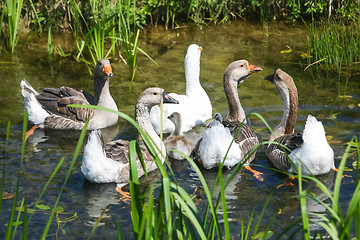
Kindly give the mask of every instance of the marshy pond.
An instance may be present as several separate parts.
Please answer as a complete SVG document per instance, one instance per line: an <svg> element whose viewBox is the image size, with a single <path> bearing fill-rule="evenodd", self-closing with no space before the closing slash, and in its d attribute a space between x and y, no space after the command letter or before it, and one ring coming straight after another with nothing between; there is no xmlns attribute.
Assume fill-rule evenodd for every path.
<svg viewBox="0 0 360 240"><path fill-rule="evenodd" d="M117 55L112 64L114 77L110 79L111 92L120 111L134 117L134 106L138 97L146 88L155 86L164 88L168 92L185 93L184 59L188 45L195 43L202 46L200 80L212 103L213 111L226 115L227 107L222 81L224 70L233 60L246 59L252 64L263 67L263 71L254 74L240 85L238 89L241 102L260 140L267 141L269 133L262 121L250 113L260 113L273 128L282 118L283 103L274 86L263 78L281 68L293 77L299 91L299 112L295 131L302 131L308 114L316 116L323 124L335 154L335 166L339 165L347 143L355 136L359 137L360 123L360 64L356 64L351 68L343 68L340 74L317 70L315 65L304 71L308 63L302 56L307 50L307 30L305 26L293 25L277 25L266 28L244 22L207 27L190 26L167 32L162 29L144 29L139 46L155 60L157 65L138 53L138 67L135 81L131 83L129 70ZM64 58L57 56L50 59L46 51L47 35L24 47L19 47L15 55L1 54L0 59L0 128L1 168L6 167L4 192L15 193L21 155L21 142L24 104L19 85L21 80L26 79L36 88L68 86L93 92L93 79L84 63L78 63L72 57ZM81 153L58 204L65 210L59 217L63 221L58 225L54 219L50 232L54 240L57 232L59 239L83 239L88 237L102 213L102 217L92 239L113 239L118 236L117 221L119 223L123 239L132 239L131 206L123 202L115 190L116 184L91 184L85 180L80 170ZM272 221L271 229L276 237L287 228L301 219L300 202L294 197L298 194L297 187L275 189L286 177L272 170L263 148L257 152L255 169L264 172L264 182L259 182L248 172L243 170L237 174L227 189L226 193L231 235L240 240L242 219L247 224L254 209L254 221L256 221L267 199L271 197L260 225L263 230ZM26 142L23 169L20 182L18 207L24 197L31 208L61 158L65 156L65 162L42 198L41 204L53 207L64 179L78 140L79 131L38 130ZM197 175L186 160L171 163L179 184L190 194L201 184ZM352 170L345 173L351 176L343 178L339 203L342 210L346 210L354 190L357 175L352 163L357 159L356 152L348 157L346 167ZM105 141L121 138L136 139L136 130L126 121L121 118L116 125L103 130ZM40 237L49 217L49 211L39 211L34 215L29 227L30 239L36 239ZM4 238L9 215L13 200L2 200L0 225L0 238ZM60 44L66 53L73 44L71 34L59 33L53 36L54 45ZM335 174L331 173L319 177L331 191L334 184ZM218 171L201 169L210 187ZM11 124L8 155L4 155L6 127L9 120ZM155 171L142 185L156 184L161 176ZM308 201L308 211L324 211L321 205ZM201 213L206 211L207 202L205 197L199 200L197 207ZM317 194L321 193L313 183L306 183L304 188ZM293 235L296 227L280 238L301 238L301 234ZM316 225L310 225L311 231L323 231ZM224 175L230 174L231 170L225 170Z"/></svg>

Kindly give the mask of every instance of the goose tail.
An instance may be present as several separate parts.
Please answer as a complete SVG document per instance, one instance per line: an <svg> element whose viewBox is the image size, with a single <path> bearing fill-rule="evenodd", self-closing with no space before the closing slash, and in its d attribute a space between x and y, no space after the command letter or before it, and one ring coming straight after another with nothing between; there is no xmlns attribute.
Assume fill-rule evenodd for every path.
<svg viewBox="0 0 360 240"><path fill-rule="evenodd" d="M82 161L81 170L87 180L98 183L106 182L110 182L103 179L102 174L103 165L106 158L104 147L104 142L102 136L101 130L93 130L89 135L87 143L85 147Z"/></svg>
<svg viewBox="0 0 360 240"><path fill-rule="evenodd" d="M304 142L309 143L311 143L313 145L317 145L319 142L322 143L324 142L327 143L325 134L325 130L321 121L318 121L314 116L310 115L309 114L306 123L305 128L303 132L303 138Z"/></svg>
<svg viewBox="0 0 360 240"><path fill-rule="evenodd" d="M51 115L44 109L40 103L35 97L39 94L26 80L22 80L20 84L21 90L21 92L24 98L25 106L28 112L28 119L33 123L42 126L45 120L44 119Z"/></svg>
<svg viewBox="0 0 360 240"><path fill-rule="evenodd" d="M29 84L26 80L22 80L20 84L22 90L21 92L24 98L30 98L33 93L34 96L38 95L38 92L32 87L30 83Z"/></svg>

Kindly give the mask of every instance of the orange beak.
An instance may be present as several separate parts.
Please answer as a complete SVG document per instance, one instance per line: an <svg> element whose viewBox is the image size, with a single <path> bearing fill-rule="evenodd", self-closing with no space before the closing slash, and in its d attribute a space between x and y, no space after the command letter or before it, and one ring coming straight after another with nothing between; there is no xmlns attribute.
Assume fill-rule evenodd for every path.
<svg viewBox="0 0 360 240"><path fill-rule="evenodd" d="M263 69L260 67L258 67L254 65L249 64L248 68L249 70L249 74L251 74L258 71L261 71Z"/></svg>
<svg viewBox="0 0 360 240"><path fill-rule="evenodd" d="M200 45L199 48L201 52L203 49Z"/></svg>
<svg viewBox="0 0 360 240"><path fill-rule="evenodd" d="M104 65L104 72L107 76L112 77L115 75L112 73L111 65L110 64L108 65Z"/></svg>

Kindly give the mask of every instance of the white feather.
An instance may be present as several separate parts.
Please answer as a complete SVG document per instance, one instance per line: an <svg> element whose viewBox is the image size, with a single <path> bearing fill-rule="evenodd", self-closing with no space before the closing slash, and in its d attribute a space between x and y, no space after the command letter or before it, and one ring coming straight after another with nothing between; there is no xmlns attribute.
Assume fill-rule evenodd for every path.
<svg viewBox="0 0 360 240"><path fill-rule="evenodd" d="M111 159L108 159L105 154L104 150L102 146L102 141L99 134L101 134L100 130L93 130L88 137L88 141L85 147L82 162L81 169L86 179L92 182L99 183L105 183L116 182L117 177L118 173L118 169L121 169L123 165L122 163L116 162Z"/></svg>
<svg viewBox="0 0 360 240"><path fill-rule="evenodd" d="M205 130L203 137L198 150L198 154L201 160L204 167L210 169L214 167L219 165L224 159L233 138L228 128L224 127L221 123L215 124L212 127ZM224 164L224 166L231 167L237 164L241 159L241 151L238 144L235 142L233 142Z"/></svg>
<svg viewBox="0 0 360 240"><path fill-rule="evenodd" d="M329 172L330 170L335 168L334 163L334 154L333 150L329 145L326 139L325 132L324 128L321 122L314 117L309 115L306 122L305 128L303 132L303 139L304 143L301 147L294 150L290 155L291 160L298 166L300 161L302 165L302 173L308 175L310 174L309 171L315 175L321 175ZM293 167L290 169L290 173L296 173L297 171Z"/></svg>
<svg viewBox="0 0 360 240"><path fill-rule="evenodd" d="M24 80L22 80L20 85L22 90L21 92L24 98L25 106L28 112L28 118L31 122L35 124L40 125L44 122L46 117L50 116L50 115L47 111L43 109L41 105L35 97L38 93L33 87Z"/></svg>
<svg viewBox="0 0 360 240"><path fill-rule="evenodd" d="M179 101L178 105L170 104L163 104L163 133L171 133L174 129L174 125L167 117L171 115L174 112L179 112L182 117L182 126L181 131L185 132L211 118L212 112L212 106L209 98L207 94L200 84L199 76L200 72L200 60L201 50L199 46L195 44L189 46L185 60L186 93L186 95L179 95L175 93L168 94ZM159 135L160 131L160 106L155 106L151 109L150 114L151 122L155 130Z"/></svg>

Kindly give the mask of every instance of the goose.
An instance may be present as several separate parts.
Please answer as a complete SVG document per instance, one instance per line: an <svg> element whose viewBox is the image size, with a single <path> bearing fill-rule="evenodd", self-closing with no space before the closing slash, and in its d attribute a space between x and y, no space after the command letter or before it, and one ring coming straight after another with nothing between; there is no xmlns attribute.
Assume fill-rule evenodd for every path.
<svg viewBox="0 0 360 240"><path fill-rule="evenodd" d="M173 122L175 126L175 130L170 135L164 142L164 144L166 148L167 155L172 159L179 160L185 160L184 156L176 152L172 151L170 151L174 149L183 153L189 157L191 153L194 148L194 144L191 142L185 137L183 135L181 131L182 119L180 113L176 112L174 112L167 118L169 119Z"/></svg>
<svg viewBox="0 0 360 240"><path fill-rule="evenodd" d="M129 142L125 140L121 139L104 144L101 134L101 131L97 129L92 131L89 135L87 143L85 147L82 161L81 170L87 180L94 183L109 183L114 182L118 184L117 190L126 197L129 194L124 192L120 189L129 182L129 169L128 150ZM165 146L157 134L152 127L149 114L150 108L161 103L160 102L177 104L179 102L168 95L162 88L147 88L138 99L135 109L135 120L139 125L149 136L154 142L158 149L156 154L160 157L160 159L164 162L166 155ZM140 139L140 145L143 155L147 172L149 172L157 168L156 164L152 159L144 143ZM139 177L145 174L140 161L137 161L137 168Z"/></svg>
<svg viewBox="0 0 360 240"><path fill-rule="evenodd" d="M106 59L102 59L97 62L94 72L94 84L95 96L81 90L76 90L72 88L64 86L57 88L42 88L43 92L39 93L25 80L21 80L21 92L24 98L25 106L28 112L28 119L36 125L28 132L27 136L31 135L36 127L44 128L63 129L82 129L87 119L90 118L88 128L89 130L103 128L110 126L116 123L118 119L117 115L106 111L84 108L77 108L67 107L68 104L96 105L112 109L117 111L117 105L110 94L109 87L109 77L113 77L110 61Z"/></svg>
<svg viewBox="0 0 360 240"><path fill-rule="evenodd" d="M229 111L228 115L223 121L221 117L215 117L215 119L205 131L203 137L199 141L194 151L195 157L207 170L217 166L222 162L235 135L238 132L223 165L231 168L241 161L246 154L256 145L259 143L257 136L251 127L245 123L246 117L244 110L241 105L237 90L238 84L242 82L253 73L262 70L261 68L253 65L250 65L247 60L238 60L231 63L225 71L223 79L224 89L227 100ZM262 181L261 173L252 169L248 164L255 158L254 154L249 158L245 164L245 168L251 171L258 180Z"/></svg>
<svg viewBox="0 0 360 240"><path fill-rule="evenodd" d="M333 150L329 145L326 139L324 127L321 122L317 120L314 116L308 115L303 133L294 133L294 129L297 117L298 107L298 95L296 86L291 76L282 70L277 68L273 75L264 78L274 84L281 97L284 102L284 112L281 123L275 127L268 141L280 143L287 147L291 151L287 151L282 147L275 143L270 143L267 148L266 155L276 168L287 173L296 174L298 166L301 162L302 173L306 175L320 175L328 173L332 169L336 170L334 164L334 154ZM296 167L291 164L286 155L287 154Z"/></svg>
<svg viewBox="0 0 360 240"><path fill-rule="evenodd" d="M182 117L182 123L181 132L185 132L211 118L212 114L212 106L209 97L201 85L199 80L200 68L200 56L202 51L202 47L192 43L188 48L184 63L185 63L186 93L186 95L179 95L175 93L170 93L169 95L178 100L180 104L176 105L168 104L163 105L163 133L170 133L174 131L175 127L173 123L166 117L170 116L174 112L179 112ZM152 124L155 130L159 135L160 131L160 106L156 106L151 109L150 115Z"/></svg>

